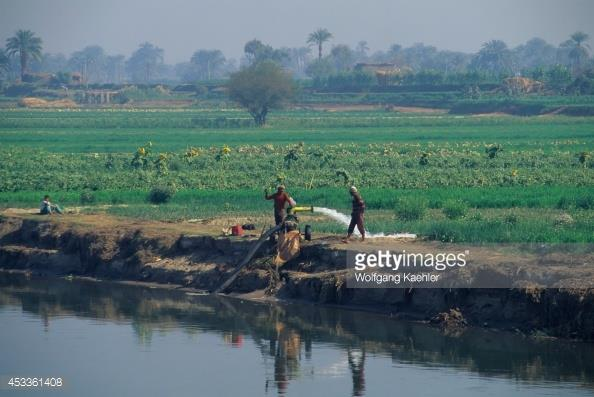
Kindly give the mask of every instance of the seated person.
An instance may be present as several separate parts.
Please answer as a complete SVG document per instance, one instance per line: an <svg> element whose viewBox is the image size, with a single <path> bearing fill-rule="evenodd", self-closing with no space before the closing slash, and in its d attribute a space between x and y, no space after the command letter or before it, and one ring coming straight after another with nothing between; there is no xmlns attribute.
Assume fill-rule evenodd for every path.
<svg viewBox="0 0 594 397"><path fill-rule="evenodd" d="M40 214L46 215L50 215L54 213L62 214L63 213L61 208L56 204L51 203L49 195L45 195L41 203L40 208Z"/></svg>

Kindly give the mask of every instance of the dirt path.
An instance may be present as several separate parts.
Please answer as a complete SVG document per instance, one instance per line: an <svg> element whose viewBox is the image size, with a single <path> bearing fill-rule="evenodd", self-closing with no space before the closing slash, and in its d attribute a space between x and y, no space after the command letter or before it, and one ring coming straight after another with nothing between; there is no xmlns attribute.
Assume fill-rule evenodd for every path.
<svg viewBox="0 0 594 397"><path fill-rule="evenodd" d="M342 235L315 233L309 245L320 245L333 250L371 252L381 250L389 250L393 252L424 253L445 253L452 252L459 253L466 252L471 260L487 265L496 266L503 263L512 263L519 267L543 266L551 269L555 266L561 266L575 260L576 256L568 256L566 245L561 252L551 252L544 255L532 249L528 249L526 245L506 244L477 245L461 243L443 243L435 241L428 241L421 239L368 238L364 243L355 237L347 244L342 242ZM92 214L82 214L75 206L69 214L48 216L39 215L36 209L9 208L0 212L2 216L30 219L38 222L51 221L61 230L76 229L82 232L90 231L107 235L116 234L139 233L152 238L160 238L173 241L184 235L199 236L207 236L215 238L229 238L227 231L232 224L252 221L256 218L238 217L227 217L170 222L144 220L112 216L104 213ZM244 236L232 239L246 242L258 240L260 229L253 231L246 231ZM582 253L579 258L584 263L594 264L594 253Z"/></svg>
<svg viewBox="0 0 594 397"><path fill-rule="evenodd" d="M39 215L37 209L8 208L0 212L1 216L16 217L38 221L50 221L64 228L74 228L90 230L97 232L108 233L122 233L139 230L150 236L175 236L176 238L181 234L208 235L217 235L221 234L221 228L217 225L208 225L206 221L194 222L171 222L151 221L128 218L120 218L102 213L94 214L81 214L76 207L72 207L65 215ZM101 206L95 209L102 210Z"/></svg>

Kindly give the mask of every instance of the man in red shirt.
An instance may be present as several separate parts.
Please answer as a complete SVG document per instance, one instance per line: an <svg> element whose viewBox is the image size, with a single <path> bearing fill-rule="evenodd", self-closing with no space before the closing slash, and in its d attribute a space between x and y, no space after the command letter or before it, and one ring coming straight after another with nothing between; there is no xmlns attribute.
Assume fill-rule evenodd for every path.
<svg viewBox="0 0 594 397"><path fill-rule="evenodd" d="M286 204L290 202L290 198L289 193L285 192L285 188L283 185L279 185L276 192L268 196L268 190L265 191L265 200L274 200L274 212L275 224L278 225L284 220L285 216L285 208Z"/></svg>

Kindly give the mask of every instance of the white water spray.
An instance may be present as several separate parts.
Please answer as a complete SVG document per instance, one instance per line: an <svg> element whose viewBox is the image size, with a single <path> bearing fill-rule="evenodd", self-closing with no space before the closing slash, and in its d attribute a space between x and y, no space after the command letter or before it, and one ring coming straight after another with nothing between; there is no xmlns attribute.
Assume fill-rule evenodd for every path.
<svg viewBox="0 0 594 397"><path fill-rule="evenodd" d="M314 212L318 212L323 214L329 217L346 226L350 225L350 216L337 211L333 209L321 207L314 207ZM366 237L371 238L409 238L413 239L417 237L416 234L406 233L385 234L383 233L368 233L366 230ZM361 235L355 227L354 235Z"/></svg>

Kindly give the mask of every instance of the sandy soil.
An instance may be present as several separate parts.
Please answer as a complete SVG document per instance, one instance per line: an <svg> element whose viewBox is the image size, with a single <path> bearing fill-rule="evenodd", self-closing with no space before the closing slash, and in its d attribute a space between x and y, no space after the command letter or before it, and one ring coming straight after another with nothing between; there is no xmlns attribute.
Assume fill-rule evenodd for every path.
<svg viewBox="0 0 594 397"><path fill-rule="evenodd" d="M121 233L140 230L148 236L163 236L167 235L177 237L181 234L204 235L222 235L221 228L215 225L210 225L203 222L170 222L150 221L127 218L120 218L101 213L97 214L84 214L78 213L77 208L69 209L68 213L61 215L39 215L37 209L8 208L0 212L1 215L27 218L41 221L48 219L64 227L68 227L89 229L97 232L112 233L116 232Z"/></svg>

